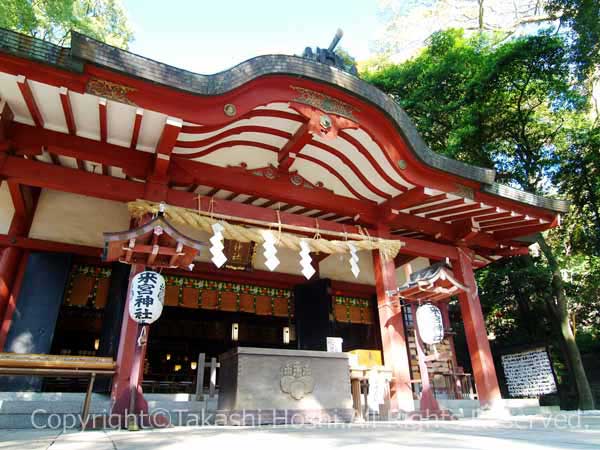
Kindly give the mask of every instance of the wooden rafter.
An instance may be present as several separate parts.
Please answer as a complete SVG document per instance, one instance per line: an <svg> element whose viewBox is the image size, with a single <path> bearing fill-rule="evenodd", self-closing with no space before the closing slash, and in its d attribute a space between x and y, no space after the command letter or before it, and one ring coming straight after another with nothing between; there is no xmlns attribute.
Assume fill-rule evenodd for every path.
<svg viewBox="0 0 600 450"><path fill-rule="evenodd" d="M131 139L129 148L134 150L136 149L139 137L144 111L143 109L137 107L136 111Z"/></svg>
<svg viewBox="0 0 600 450"><path fill-rule="evenodd" d="M14 125L13 118L14 120L14 115L7 102L0 98L0 151L5 151L9 149L13 145L9 142L9 138L10 130Z"/></svg>
<svg viewBox="0 0 600 450"><path fill-rule="evenodd" d="M108 132L107 127L108 127L107 122L107 100L104 98L98 98L98 115L99 119L100 139L101 142L106 143L107 141L107 136Z"/></svg>
<svg viewBox="0 0 600 450"><path fill-rule="evenodd" d="M183 123L182 120L170 117L168 117L164 126L156 148L156 154L153 173L152 175L154 178L166 181L171 158L171 154L175 145Z"/></svg>
<svg viewBox="0 0 600 450"><path fill-rule="evenodd" d="M307 143L311 141L312 137L309 131L308 123L303 123L285 145L278 153L278 170L282 172L288 172L290 167L293 163L297 155Z"/></svg>
<svg viewBox="0 0 600 450"><path fill-rule="evenodd" d="M40 128L44 128L44 122L43 117L36 102L32 92L31 88L27 79L24 76L20 75L17 78L17 83L24 100L26 104L30 114L36 126Z"/></svg>
<svg viewBox="0 0 600 450"><path fill-rule="evenodd" d="M73 114L73 112L68 89L64 87L59 88L59 93L62 107L69 134L74 135L76 134L76 126Z"/></svg>
<svg viewBox="0 0 600 450"><path fill-rule="evenodd" d="M250 196L245 200L241 203L247 204L251 204L259 198L258 196Z"/></svg>
<svg viewBox="0 0 600 450"><path fill-rule="evenodd" d="M34 130L29 126L14 123L12 137L18 154L20 150L25 150L47 148L49 152L78 159L109 166L121 167L124 172L134 178L146 178L153 163L153 155L145 152L131 150L112 144L99 142L95 140L65 134L49 130Z"/></svg>

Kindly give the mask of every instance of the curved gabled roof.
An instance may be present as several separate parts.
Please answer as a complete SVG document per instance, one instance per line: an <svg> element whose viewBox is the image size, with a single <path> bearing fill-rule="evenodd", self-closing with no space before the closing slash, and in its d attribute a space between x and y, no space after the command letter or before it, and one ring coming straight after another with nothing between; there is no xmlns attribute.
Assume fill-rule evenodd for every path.
<svg viewBox="0 0 600 450"><path fill-rule="evenodd" d="M464 179L480 183L482 192L502 197L528 205L556 212L565 212L569 208L566 201L542 197L495 183L495 170L478 167L454 160L434 152L427 146L404 110L390 97L375 87L350 74L336 68L297 56L281 55L266 55L253 58L224 71L211 75L203 75L177 68L107 45L76 32L71 33L71 48L63 48L5 30L0 30L0 46L3 50L43 62L53 64L72 71L81 72L86 62L118 72L199 96L214 96L227 93L259 78L272 75L283 75L310 80L330 85L374 106L389 118L417 159L427 166Z"/></svg>

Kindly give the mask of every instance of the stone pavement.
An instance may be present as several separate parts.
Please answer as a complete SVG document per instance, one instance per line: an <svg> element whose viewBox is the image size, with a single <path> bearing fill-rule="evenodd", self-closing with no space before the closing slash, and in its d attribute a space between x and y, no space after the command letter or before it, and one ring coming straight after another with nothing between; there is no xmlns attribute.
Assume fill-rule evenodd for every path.
<svg viewBox="0 0 600 450"><path fill-rule="evenodd" d="M90 431L82 433L75 431L27 430L0 430L0 450L127 450L140 449L149 450L226 449L283 448L287 450L302 449L361 449L368 445L369 450L400 448L416 449L513 450L600 449L600 415L582 416L567 413L554 415L550 417L533 416L514 418L507 420L465 419L454 422L380 422L376 424L356 425L285 427L281 426L255 428L233 427L180 427L158 430L145 430L136 432L118 431Z"/></svg>

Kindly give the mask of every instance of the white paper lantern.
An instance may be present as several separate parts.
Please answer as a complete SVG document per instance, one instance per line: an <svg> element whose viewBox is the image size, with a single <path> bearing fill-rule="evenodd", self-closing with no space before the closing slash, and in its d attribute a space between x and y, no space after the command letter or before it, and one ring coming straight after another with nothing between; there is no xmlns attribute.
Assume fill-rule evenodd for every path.
<svg viewBox="0 0 600 450"><path fill-rule="evenodd" d="M442 341L444 337L444 331L442 313L438 307L429 303L430 304L425 304L418 307L416 313L416 319L420 337L423 342L430 345L436 344Z"/></svg>
<svg viewBox="0 0 600 450"><path fill-rule="evenodd" d="M132 319L138 323L144 325L151 324L159 318L163 310L165 291L165 280L159 273L151 271L145 271L136 275L131 282L131 287L129 307L129 314Z"/></svg>

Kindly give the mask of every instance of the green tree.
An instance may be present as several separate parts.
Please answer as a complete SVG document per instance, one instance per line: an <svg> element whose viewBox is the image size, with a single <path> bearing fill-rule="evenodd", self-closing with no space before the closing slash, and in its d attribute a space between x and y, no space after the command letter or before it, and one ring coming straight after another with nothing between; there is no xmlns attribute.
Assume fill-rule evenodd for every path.
<svg viewBox="0 0 600 450"><path fill-rule="evenodd" d="M570 251L579 251L587 254L600 256L600 124L580 117L568 127L566 143L559 149L560 169L554 176L554 180L568 196L572 203L573 213L577 215L578 220L568 224L570 228L569 239L565 244Z"/></svg>
<svg viewBox="0 0 600 450"><path fill-rule="evenodd" d="M546 9L554 17L559 19L561 26L569 37L571 59L576 66L578 76L580 80L584 80L593 75L600 62L600 2L596 0L547 0Z"/></svg>
<svg viewBox="0 0 600 450"><path fill-rule="evenodd" d="M537 194L549 194L549 180L561 171L561 146L565 147L570 136L566 131L573 118L582 115L587 100L571 82L571 62L568 47L561 36L546 33L499 42L491 35L478 34L468 39L458 29L433 34L421 55L400 65L390 65L378 71L362 74L365 78L393 96L412 118L433 150L464 161L497 168L499 180ZM549 246L545 236L540 234L537 239L544 258L516 258L502 279L514 288L504 290L517 306L514 310L526 321L540 300L561 349L582 409L593 409L593 399L570 321L568 295L562 275L561 261L557 256L563 249ZM516 287L523 271L536 274L533 290ZM494 290L491 284L482 289ZM496 310L502 310L502 305L498 303Z"/></svg>
<svg viewBox="0 0 600 450"><path fill-rule="evenodd" d="M133 33L129 24L124 10L119 0L1 0L0 5L0 27L11 29L41 39L60 45L69 45L69 31L74 30L114 46L126 48L133 39Z"/></svg>

